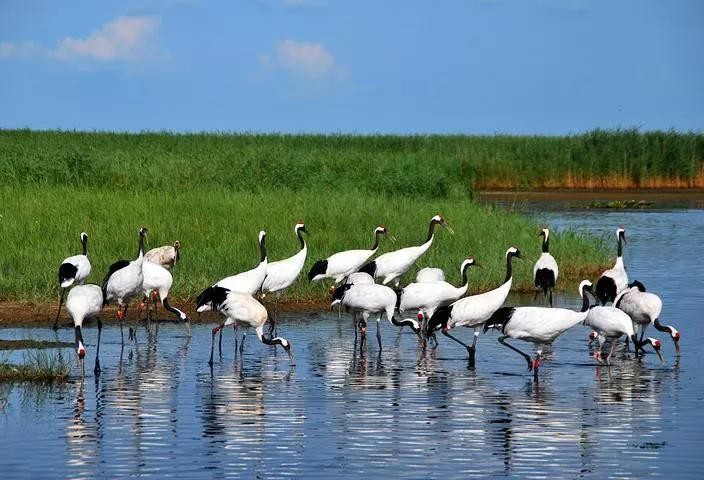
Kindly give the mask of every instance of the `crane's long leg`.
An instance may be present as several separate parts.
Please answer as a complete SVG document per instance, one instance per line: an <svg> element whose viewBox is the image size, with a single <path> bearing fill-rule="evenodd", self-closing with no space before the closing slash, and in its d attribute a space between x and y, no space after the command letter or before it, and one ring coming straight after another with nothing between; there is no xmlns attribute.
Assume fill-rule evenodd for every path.
<svg viewBox="0 0 704 480"><path fill-rule="evenodd" d="M239 350L240 356L243 356L245 339L246 335L246 328L244 332L243 331L243 336L240 345Z"/></svg>
<svg viewBox="0 0 704 480"><path fill-rule="evenodd" d="M549 290L549 303L550 307L553 307L553 290L551 287Z"/></svg>
<svg viewBox="0 0 704 480"><path fill-rule="evenodd" d="M380 314L376 321L377 323L376 335L377 337L379 349L380 352L382 349L382 344L381 339L380 326L381 314Z"/></svg>
<svg viewBox="0 0 704 480"><path fill-rule="evenodd" d="M531 357L522 351L506 342L506 338L510 338L507 334L498 338L498 342L507 347L523 356L527 362L529 371L532 370L533 366Z"/></svg>
<svg viewBox="0 0 704 480"><path fill-rule="evenodd" d="M222 355L222 329L218 329L219 334L219 338L218 342L219 344L218 349L220 358Z"/></svg>
<svg viewBox="0 0 704 480"><path fill-rule="evenodd" d="M58 328L58 321L63 303L64 302L65 288L62 288L61 294L60 297L60 301L57 313L53 327L52 326L53 330L57 330Z"/></svg>
<svg viewBox="0 0 704 480"><path fill-rule="evenodd" d="M123 317L124 315L122 311L122 306L118 304L117 317L120 325L121 341L121 345L124 346L124 340L123 321Z"/></svg>
<svg viewBox="0 0 704 480"><path fill-rule="evenodd" d="M101 337L102 327L102 321L97 317L97 322L98 334L96 350L95 364L94 371L95 375L99 375L101 373L101 369L99 359L99 353Z"/></svg>

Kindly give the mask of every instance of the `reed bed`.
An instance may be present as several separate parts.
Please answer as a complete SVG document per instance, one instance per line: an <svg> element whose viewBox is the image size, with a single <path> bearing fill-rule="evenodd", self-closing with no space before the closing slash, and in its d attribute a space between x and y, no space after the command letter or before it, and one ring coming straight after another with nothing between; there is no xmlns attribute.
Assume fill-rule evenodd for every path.
<svg viewBox="0 0 704 480"><path fill-rule="evenodd" d="M597 188L704 188L704 134L669 131L640 132L636 130L600 130L560 137L496 135L492 136L390 135L305 135L205 133L198 134L144 133L138 134L16 130L0 130L0 177L5 185L104 187L136 191L151 189L174 192L184 188L213 187L246 192L284 188L292 190L361 192L379 195L442 198L469 196L479 189Z"/></svg>

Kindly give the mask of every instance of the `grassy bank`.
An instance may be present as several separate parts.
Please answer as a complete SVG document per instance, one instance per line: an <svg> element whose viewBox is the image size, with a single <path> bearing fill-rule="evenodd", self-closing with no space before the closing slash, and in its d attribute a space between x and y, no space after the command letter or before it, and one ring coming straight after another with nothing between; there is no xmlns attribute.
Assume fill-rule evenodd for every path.
<svg viewBox="0 0 704 480"><path fill-rule="evenodd" d="M471 291L494 288L504 276L504 252L509 245L516 245L531 259L537 259L540 249L537 226L518 215L477 205L465 197L435 198L404 196L386 197L327 189L319 192L294 192L287 190L252 192L235 192L219 187L206 188L181 184L181 189L164 192L154 189L120 191L112 188L40 186L0 187L0 237L4 240L0 253L0 300L56 301L56 269L63 258L80 250L78 235L83 229L90 234L90 254L93 265L90 281L100 283L110 263L120 258L133 258L136 252L138 226L145 225L150 229L149 246L169 244L178 239L182 244L182 262L176 267L172 297L182 300L192 299L206 286L227 275L253 267L258 263L257 234L260 229L267 229L270 258L274 260L289 256L299 249L292 227L301 218L308 225L310 250L306 271L315 260L347 248L369 248L372 242L372 229L379 224L385 224L398 239L398 243L383 242L381 251L423 243L431 215L440 212L456 230L454 237L441 229L432 247L419 263L419 267L430 265L444 267L451 282L459 281L459 266L463 258L473 254L485 267L471 272ZM561 285L571 289L584 277L592 277L609 260L599 240L566 232L551 238L551 247L560 264ZM319 301L326 296L325 285L311 285L303 277L285 298L289 301ZM532 262L518 262L517 287L530 289Z"/></svg>
<svg viewBox="0 0 704 480"><path fill-rule="evenodd" d="M122 190L141 191L145 190L178 191L186 185L192 188L218 188L243 192L276 189L319 191L335 185L336 191L370 193L379 195L442 198L469 196L478 189L591 188L704 188L704 134L668 132L608 131L597 130L583 134L560 137L523 136L396 136L185 134L152 133L140 134L62 132L38 132L26 130L0 130L0 175L4 185L41 186L113 187Z"/></svg>

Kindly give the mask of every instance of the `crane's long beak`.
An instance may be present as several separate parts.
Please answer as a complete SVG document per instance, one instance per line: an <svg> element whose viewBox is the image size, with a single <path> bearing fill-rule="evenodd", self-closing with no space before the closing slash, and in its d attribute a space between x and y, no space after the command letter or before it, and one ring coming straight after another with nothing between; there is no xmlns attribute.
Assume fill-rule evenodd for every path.
<svg viewBox="0 0 704 480"><path fill-rule="evenodd" d="M454 234L455 232L453 228L446 222L443 222L443 227L445 227L450 234Z"/></svg>
<svg viewBox="0 0 704 480"><path fill-rule="evenodd" d="M397 240L395 236L388 232L386 232L386 234L387 238L393 242L397 242L395 241Z"/></svg>
<svg viewBox="0 0 704 480"><path fill-rule="evenodd" d="M664 359L662 354L660 350L660 348L658 348L654 350L657 354L660 360L661 364L664 364Z"/></svg>

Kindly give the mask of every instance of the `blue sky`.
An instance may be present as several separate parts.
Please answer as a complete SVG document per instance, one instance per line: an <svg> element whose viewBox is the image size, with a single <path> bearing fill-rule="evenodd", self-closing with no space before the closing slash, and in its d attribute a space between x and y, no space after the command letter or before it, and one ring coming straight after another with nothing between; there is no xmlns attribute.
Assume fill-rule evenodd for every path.
<svg viewBox="0 0 704 480"><path fill-rule="evenodd" d="M563 134L596 128L637 127L644 129L704 130L704 1L491 0L438 1L390 0L241 0L225 1L169 0L72 1L0 0L0 128L130 130L388 133L471 133Z"/></svg>

